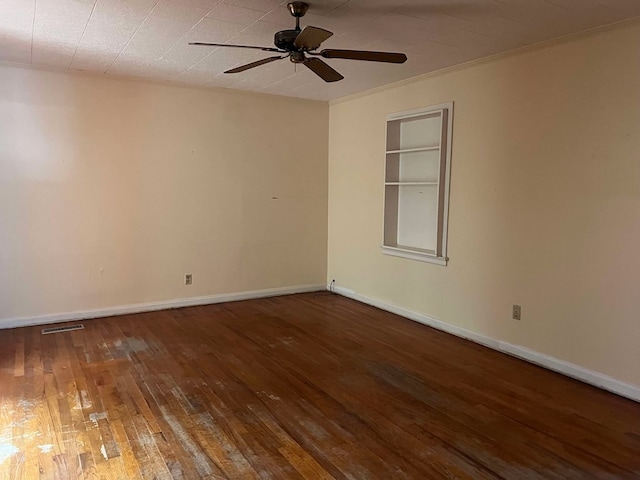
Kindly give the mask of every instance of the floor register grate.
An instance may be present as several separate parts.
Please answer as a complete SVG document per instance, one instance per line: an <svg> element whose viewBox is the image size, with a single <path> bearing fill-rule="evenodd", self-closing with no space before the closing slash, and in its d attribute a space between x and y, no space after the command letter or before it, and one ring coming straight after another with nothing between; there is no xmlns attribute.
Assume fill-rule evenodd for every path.
<svg viewBox="0 0 640 480"><path fill-rule="evenodd" d="M70 331L84 329L84 325L82 324L73 324L75 325L71 325L56 327L43 328L42 331L41 331L43 335L57 333Z"/></svg>

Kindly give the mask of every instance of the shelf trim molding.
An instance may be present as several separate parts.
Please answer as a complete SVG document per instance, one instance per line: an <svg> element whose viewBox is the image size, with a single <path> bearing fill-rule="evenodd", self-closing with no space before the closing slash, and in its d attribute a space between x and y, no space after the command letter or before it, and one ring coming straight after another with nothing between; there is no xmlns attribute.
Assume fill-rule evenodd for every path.
<svg viewBox="0 0 640 480"><path fill-rule="evenodd" d="M388 121L400 120L415 117L423 116L427 115L436 117L434 116L442 115L445 109L449 107L450 103L444 103L442 104L435 105L426 109L424 107L412 110L401 112L397 112L386 115Z"/></svg>
<svg viewBox="0 0 640 480"><path fill-rule="evenodd" d="M407 259L415 260L438 265L446 266L448 262L448 258L444 257L440 257L434 254L430 254L426 252L423 252L384 245L381 247L384 254Z"/></svg>
<svg viewBox="0 0 640 480"><path fill-rule="evenodd" d="M390 150L386 151L386 155L393 154L414 153L418 152L435 151L439 151L441 148L439 144L438 146L422 147L411 148L394 150Z"/></svg>
<svg viewBox="0 0 640 480"><path fill-rule="evenodd" d="M436 186L440 183L436 181L437 182L385 182L386 187L387 186Z"/></svg>

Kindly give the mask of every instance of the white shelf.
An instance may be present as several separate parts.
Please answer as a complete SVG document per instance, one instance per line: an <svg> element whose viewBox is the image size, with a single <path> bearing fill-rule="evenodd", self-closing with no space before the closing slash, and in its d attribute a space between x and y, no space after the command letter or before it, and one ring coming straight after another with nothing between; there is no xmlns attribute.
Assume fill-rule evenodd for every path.
<svg viewBox="0 0 640 480"><path fill-rule="evenodd" d="M384 245L381 248L385 254L408 259L431 263L443 266L447 266L448 258L437 256L434 252L425 250L390 246Z"/></svg>
<svg viewBox="0 0 640 480"><path fill-rule="evenodd" d="M424 185L429 186L429 185L433 186L437 186L439 182L385 182L385 185L390 186L422 186Z"/></svg>
<svg viewBox="0 0 640 480"><path fill-rule="evenodd" d="M432 146L428 147L410 148L405 149L391 150L386 151L386 154L397 154L410 153L430 151L436 151L440 150L440 146Z"/></svg>

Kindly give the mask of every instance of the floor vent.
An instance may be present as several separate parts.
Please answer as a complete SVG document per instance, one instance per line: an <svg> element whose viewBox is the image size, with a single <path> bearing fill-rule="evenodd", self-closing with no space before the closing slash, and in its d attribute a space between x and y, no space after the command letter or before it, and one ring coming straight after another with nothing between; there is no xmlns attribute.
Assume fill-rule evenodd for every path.
<svg viewBox="0 0 640 480"><path fill-rule="evenodd" d="M77 324L73 325L63 326L58 327L44 328L41 331L43 335L62 332L84 329L84 325L82 324Z"/></svg>

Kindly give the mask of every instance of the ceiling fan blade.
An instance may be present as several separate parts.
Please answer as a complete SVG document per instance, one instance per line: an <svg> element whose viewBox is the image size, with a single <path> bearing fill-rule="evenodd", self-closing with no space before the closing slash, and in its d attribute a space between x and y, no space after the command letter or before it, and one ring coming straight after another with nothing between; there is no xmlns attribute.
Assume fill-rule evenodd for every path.
<svg viewBox="0 0 640 480"><path fill-rule="evenodd" d="M223 44L214 43L194 42L190 42L189 45L202 46L226 47L252 49L256 49L264 51L274 52L287 53L285 51L270 47L251 46L245 45Z"/></svg>
<svg viewBox="0 0 640 480"><path fill-rule="evenodd" d="M352 50L330 49L325 49L318 53L310 53L315 55L319 55L325 58L332 58L356 60L380 62L393 63L403 63L407 60L407 56L402 53L381 52L371 51Z"/></svg>
<svg viewBox="0 0 640 480"><path fill-rule="evenodd" d="M304 65L306 66L326 82L333 82L338 81L343 79L344 77L339 73L323 61L317 58L311 58L304 61Z"/></svg>
<svg viewBox="0 0 640 480"><path fill-rule="evenodd" d="M307 26L299 33L294 42L295 47L307 50L312 50L318 48L322 42L323 42L333 35L333 33L329 31L317 27Z"/></svg>
<svg viewBox="0 0 640 480"><path fill-rule="evenodd" d="M275 57L270 57L260 60L246 64L242 66L231 69L224 72L228 74L233 73L239 73L255 67L256 67L275 61L285 58L287 56L273 56Z"/></svg>

